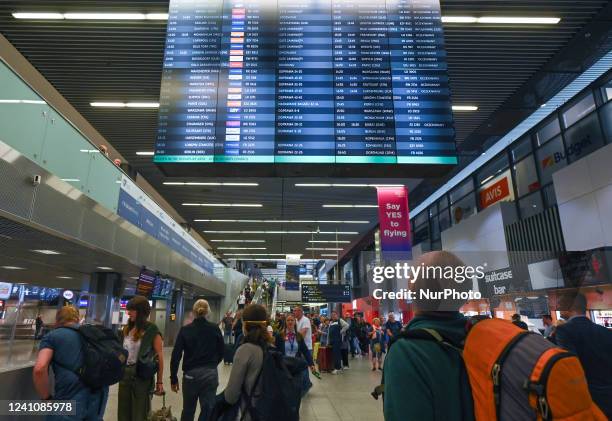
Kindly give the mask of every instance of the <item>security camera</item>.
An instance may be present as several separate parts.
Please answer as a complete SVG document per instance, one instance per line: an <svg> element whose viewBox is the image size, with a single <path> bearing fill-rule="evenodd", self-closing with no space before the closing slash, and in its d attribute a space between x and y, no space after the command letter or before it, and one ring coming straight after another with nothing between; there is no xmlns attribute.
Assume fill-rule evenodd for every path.
<svg viewBox="0 0 612 421"><path fill-rule="evenodd" d="M33 175L32 179L32 183L35 187L41 184L42 178L42 176L40 175Z"/></svg>

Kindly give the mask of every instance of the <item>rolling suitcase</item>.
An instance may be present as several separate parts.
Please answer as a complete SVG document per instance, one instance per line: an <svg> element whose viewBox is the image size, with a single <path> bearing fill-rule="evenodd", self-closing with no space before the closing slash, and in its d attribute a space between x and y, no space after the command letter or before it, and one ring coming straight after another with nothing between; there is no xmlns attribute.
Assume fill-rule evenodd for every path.
<svg viewBox="0 0 612 421"><path fill-rule="evenodd" d="M318 351L317 360L319 367L319 371L323 372L324 371L333 371L333 361L331 347L321 346Z"/></svg>
<svg viewBox="0 0 612 421"><path fill-rule="evenodd" d="M224 365L228 365L233 363L234 351L234 345L232 344L225 344L224 347L223 359Z"/></svg>

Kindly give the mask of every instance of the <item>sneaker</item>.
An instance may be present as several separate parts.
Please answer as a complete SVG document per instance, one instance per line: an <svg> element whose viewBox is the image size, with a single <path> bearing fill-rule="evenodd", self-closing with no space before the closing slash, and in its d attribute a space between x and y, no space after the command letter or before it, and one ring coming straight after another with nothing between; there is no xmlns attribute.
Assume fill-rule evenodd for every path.
<svg viewBox="0 0 612 421"><path fill-rule="evenodd" d="M338 370L335 369L331 371L332 376L333 375L337 375L338 374Z"/></svg>
<svg viewBox="0 0 612 421"><path fill-rule="evenodd" d="M349 368L349 366L345 366L341 368L344 370L348 370Z"/></svg>

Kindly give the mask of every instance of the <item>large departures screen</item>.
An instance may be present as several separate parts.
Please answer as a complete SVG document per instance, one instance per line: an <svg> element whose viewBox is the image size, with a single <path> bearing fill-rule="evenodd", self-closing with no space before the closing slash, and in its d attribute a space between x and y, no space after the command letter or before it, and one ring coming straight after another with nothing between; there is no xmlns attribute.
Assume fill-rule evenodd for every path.
<svg viewBox="0 0 612 421"><path fill-rule="evenodd" d="M456 164L456 152L439 0L171 0L170 4L159 115L159 128L154 161L158 163L367 164Z"/></svg>

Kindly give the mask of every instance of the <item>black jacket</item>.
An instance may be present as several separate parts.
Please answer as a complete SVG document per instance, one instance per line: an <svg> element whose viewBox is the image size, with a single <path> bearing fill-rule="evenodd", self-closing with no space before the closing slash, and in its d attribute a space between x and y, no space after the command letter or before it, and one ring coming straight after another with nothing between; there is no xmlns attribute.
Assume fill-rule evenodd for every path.
<svg viewBox="0 0 612 421"><path fill-rule="evenodd" d="M203 318L196 318L193 322L181 328L178 334L171 358L171 381L173 384L178 383L178 369L181 358L184 355L182 367L183 373L195 368L205 367L216 368L223 357L224 346L223 337L218 326L209 322Z"/></svg>
<svg viewBox="0 0 612 421"><path fill-rule="evenodd" d="M611 420L612 417L612 331L602 326L597 325L585 317L577 317L556 328L556 339L558 345L576 354L584 369L591 394L594 401Z"/></svg>

